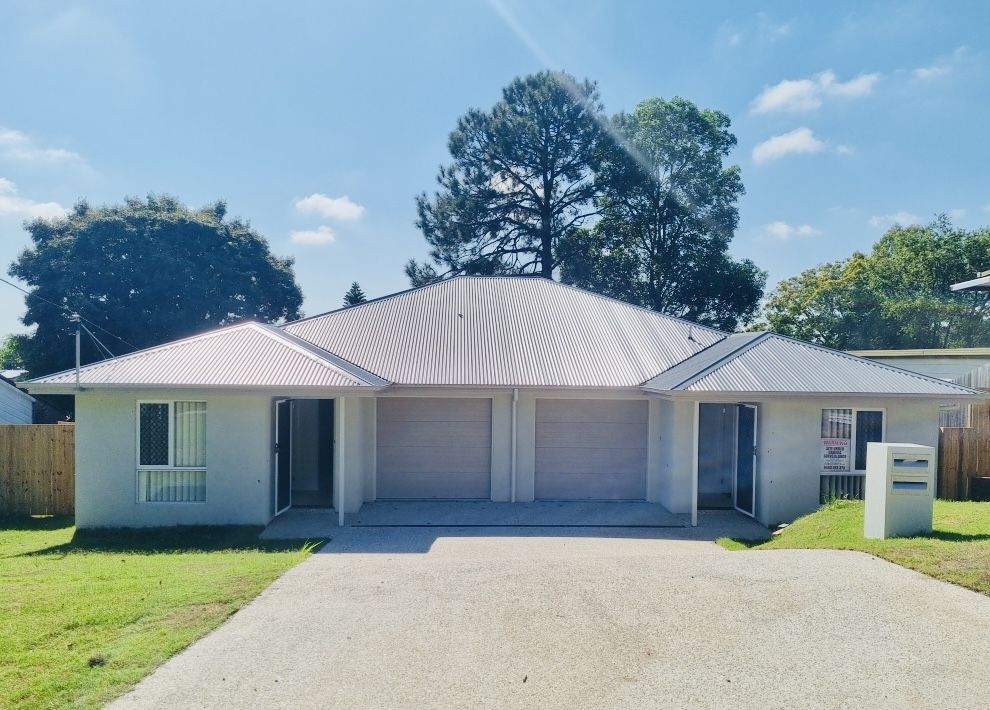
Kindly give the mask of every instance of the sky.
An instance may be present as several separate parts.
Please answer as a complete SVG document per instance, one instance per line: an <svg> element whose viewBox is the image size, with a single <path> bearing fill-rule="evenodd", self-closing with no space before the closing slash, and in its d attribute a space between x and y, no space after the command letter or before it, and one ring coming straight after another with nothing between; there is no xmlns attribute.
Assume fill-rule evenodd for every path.
<svg viewBox="0 0 990 710"><path fill-rule="evenodd" d="M415 225L415 195L435 188L436 169L448 159L446 140L458 117L471 107L490 108L513 77L553 67L596 82L608 113L629 110L645 98L680 96L729 114L738 144L728 161L740 165L747 194L739 201L740 223L731 251L768 271L770 285L818 264L868 249L892 223L924 222L941 212L966 229L990 224L990 144L986 134L990 108L990 3L980 2L684 2L552 0L478 0L398 2L20 2L0 0L0 264L5 268L29 243L23 220L60 215L82 197L96 206L150 193L169 193L195 208L223 198L230 214L251 221L279 256L293 256L307 315L337 308L353 280L372 298L409 287L402 268L407 259L426 257L426 244ZM0 334L22 331L23 295L0 283Z"/></svg>

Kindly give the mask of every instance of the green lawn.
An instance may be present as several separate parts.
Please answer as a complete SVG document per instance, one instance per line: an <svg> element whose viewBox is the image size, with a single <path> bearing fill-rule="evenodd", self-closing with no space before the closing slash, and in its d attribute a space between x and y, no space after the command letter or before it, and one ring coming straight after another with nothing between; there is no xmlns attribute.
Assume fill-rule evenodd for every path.
<svg viewBox="0 0 990 710"><path fill-rule="evenodd" d="M990 503L943 501L935 501L933 533L927 536L881 540L868 540L863 537L863 503L859 501L835 501L796 521L769 541L748 541L723 538L718 542L728 549L830 548L863 551L935 577L990 595Z"/></svg>
<svg viewBox="0 0 990 710"><path fill-rule="evenodd" d="M272 544L258 541L258 528L201 528L75 532L71 519L0 520L0 707L98 707L123 692L172 655L225 620L290 567L307 557L313 546L301 542Z"/></svg>

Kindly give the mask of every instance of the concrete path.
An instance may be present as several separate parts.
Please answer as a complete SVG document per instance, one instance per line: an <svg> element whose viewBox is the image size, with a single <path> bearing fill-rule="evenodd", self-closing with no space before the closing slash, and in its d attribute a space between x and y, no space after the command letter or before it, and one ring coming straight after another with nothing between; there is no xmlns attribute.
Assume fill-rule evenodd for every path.
<svg viewBox="0 0 990 710"><path fill-rule="evenodd" d="M659 504L640 502L615 502L587 501L511 503L483 501L452 502L448 501L378 502L364 504L359 512L347 515L347 524L353 526L457 526L474 527L485 526L506 527L560 526L575 527L599 526L604 527L685 527L690 525L690 516L674 514ZM262 534L264 539L294 539L333 536L338 528L337 513L331 509L311 508L291 508L275 518ZM708 515L709 519L718 520L720 525L729 520L753 522L734 511L702 511L699 515ZM753 523L749 527L749 536L755 538L768 534L765 529Z"/></svg>
<svg viewBox="0 0 990 710"><path fill-rule="evenodd" d="M535 707L588 708L986 708L990 700L986 666L990 653L990 599L859 553L831 551L728 552L699 537L704 529L347 528L313 558L290 571L222 627L170 661L114 705L123 708L512 708Z"/></svg>

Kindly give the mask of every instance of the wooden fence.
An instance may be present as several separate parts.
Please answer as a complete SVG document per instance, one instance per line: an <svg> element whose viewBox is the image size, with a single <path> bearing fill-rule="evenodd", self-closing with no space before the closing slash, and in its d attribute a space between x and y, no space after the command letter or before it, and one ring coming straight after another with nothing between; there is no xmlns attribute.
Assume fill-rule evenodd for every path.
<svg viewBox="0 0 990 710"><path fill-rule="evenodd" d="M990 476L990 402L982 401L972 405L969 428L944 427L940 428L939 444L938 493L939 498L955 500L967 500L970 494L970 479L979 476Z"/></svg>
<svg viewBox="0 0 990 710"><path fill-rule="evenodd" d="M0 516L40 515L49 514L72 514L74 509L74 425L68 424L40 425L0 425Z"/></svg>

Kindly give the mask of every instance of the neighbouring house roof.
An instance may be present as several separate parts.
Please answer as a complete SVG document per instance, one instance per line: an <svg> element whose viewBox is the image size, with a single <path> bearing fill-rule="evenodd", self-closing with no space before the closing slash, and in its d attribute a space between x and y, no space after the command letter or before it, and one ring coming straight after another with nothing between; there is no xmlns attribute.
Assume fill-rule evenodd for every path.
<svg viewBox="0 0 990 710"><path fill-rule="evenodd" d="M371 373L283 333L277 328L252 322L246 322L85 366L80 371L80 382L85 386L152 386L376 388L387 384ZM75 384L75 369L31 380L26 384L33 389L43 390L45 385L60 386Z"/></svg>
<svg viewBox="0 0 990 710"><path fill-rule="evenodd" d="M542 278L494 277L460 277L285 325L284 330L359 364L395 384L448 386L634 387L726 336L721 332Z"/></svg>
<svg viewBox="0 0 990 710"><path fill-rule="evenodd" d="M923 375L772 333L746 333L734 335L645 384L643 388L654 391L768 393L795 394L805 393L878 394L903 394L964 396L978 394L968 388Z"/></svg>
<svg viewBox="0 0 990 710"><path fill-rule="evenodd" d="M970 358L990 357L990 347L962 347L956 348L888 349L864 350L852 350L846 351L852 355L868 358Z"/></svg>
<svg viewBox="0 0 990 710"><path fill-rule="evenodd" d="M641 388L649 392L688 392L835 393L974 396L973 390L883 364L768 333L728 334L545 279L509 277L459 277L277 327L247 322L81 368L80 381L83 387L125 387L129 386L382 388L390 385L445 387ZM76 376L72 370L26 382L31 389L41 391L72 388Z"/></svg>

